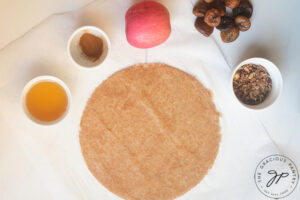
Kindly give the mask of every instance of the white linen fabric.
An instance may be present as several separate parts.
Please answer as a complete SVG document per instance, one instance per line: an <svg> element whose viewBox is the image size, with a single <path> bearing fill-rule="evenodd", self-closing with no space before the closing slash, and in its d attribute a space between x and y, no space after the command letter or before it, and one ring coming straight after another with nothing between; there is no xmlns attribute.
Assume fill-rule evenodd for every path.
<svg viewBox="0 0 300 200"><path fill-rule="evenodd" d="M21 36L35 26L40 23L46 18L50 15L54 13L60 13L77 9L93 1L93 0L38 0L16 0L18 1L10 0L1 0L0 3L0 49L1 49L8 44L17 38Z"/></svg>
<svg viewBox="0 0 300 200"><path fill-rule="evenodd" d="M276 11L270 8L270 1L254 1L254 15L252 19L253 25L249 32L243 33L234 44L221 44L217 30L212 38L205 38L193 28L194 18L191 12L194 2L178 0L161 1L169 10L171 15L172 33L170 37L164 44L146 51L134 48L127 43L125 33L125 22L124 18L126 11L134 1L114 0L94 1L84 8L71 12L53 15L18 39L8 45L0 51L0 200L46 200L50 199L69 200L95 199L115 200L120 198L108 191L90 173L82 157L78 137L82 112L89 97L97 86L110 75L119 70L138 63L149 62L162 62L178 68L193 75L208 88L212 90L217 108L222 114L221 125L222 142L215 164L203 181L190 191L177 199L186 200L208 199L213 200L227 199L236 200L256 200L267 199L257 189L253 178L256 166L264 157L278 153L286 155L300 167L299 129L300 121L300 93L298 80L300 59L296 50L300 43L296 32L299 28L299 17L291 11L299 7L299 2L292 0L287 5L278 0L271 0L278 10L281 4L288 6L283 9L285 14L275 16ZM283 74L284 86L282 95L274 105L267 109L259 112L247 110L237 103L230 90L230 77L233 66L243 59L251 56L259 56L268 58L277 63ZM70 88L72 95L71 110L63 121L53 126L40 126L30 121L23 112L20 100L21 91L28 81L39 75L53 75L63 80ZM67 56L67 41L72 32L81 25L94 25L104 30L111 39L112 49L107 59L100 67L88 70L74 66ZM300 198L299 186L287 199L295 200ZM258 4L267 10L263 10Z"/></svg>

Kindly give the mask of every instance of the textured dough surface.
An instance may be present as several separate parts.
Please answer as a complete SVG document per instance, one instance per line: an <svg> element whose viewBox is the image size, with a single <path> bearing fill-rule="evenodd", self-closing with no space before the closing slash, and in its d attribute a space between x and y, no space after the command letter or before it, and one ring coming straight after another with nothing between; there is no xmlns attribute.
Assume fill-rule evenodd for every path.
<svg viewBox="0 0 300 200"><path fill-rule="evenodd" d="M127 68L114 74L102 83L94 92L88 102L82 117L81 123L80 142L82 153L89 169L98 180L102 184L112 192L127 200L166 200L173 199L185 193L198 184L204 177L212 166L217 155L221 137L219 123L219 115L213 102L211 93L193 77L184 72L172 67L162 64L142 64Z"/></svg>

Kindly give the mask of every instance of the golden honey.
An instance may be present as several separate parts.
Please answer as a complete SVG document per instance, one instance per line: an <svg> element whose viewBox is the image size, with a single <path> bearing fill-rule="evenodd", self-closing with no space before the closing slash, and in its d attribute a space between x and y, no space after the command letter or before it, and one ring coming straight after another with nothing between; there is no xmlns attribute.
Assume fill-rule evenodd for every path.
<svg viewBox="0 0 300 200"><path fill-rule="evenodd" d="M68 104L68 98L66 93L63 87L56 83L48 81L43 81L45 82L40 82L34 85L28 92L26 96L26 104L27 110L31 116L37 120L44 122L52 122L60 118L65 112L67 108Z"/></svg>

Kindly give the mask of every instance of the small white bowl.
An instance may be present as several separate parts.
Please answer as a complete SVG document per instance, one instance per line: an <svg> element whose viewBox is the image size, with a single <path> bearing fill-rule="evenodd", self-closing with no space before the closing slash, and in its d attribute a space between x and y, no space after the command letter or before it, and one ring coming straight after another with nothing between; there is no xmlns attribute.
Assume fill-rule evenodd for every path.
<svg viewBox="0 0 300 200"><path fill-rule="evenodd" d="M105 32L98 28L94 26L83 26L74 31L70 37L68 41L67 49L69 58L70 58L75 65L86 68L93 68L99 66L106 59L110 52L111 46L110 41L108 37ZM101 56L95 61L90 60L89 58L85 56L80 47L79 43L81 36L85 33L89 33L101 38L103 41L103 51Z"/></svg>
<svg viewBox="0 0 300 200"><path fill-rule="evenodd" d="M279 70L275 64L268 60L263 58L251 58L242 62L238 65L235 68L232 73L230 81L231 88L234 98L244 106L247 108L254 110L260 110L268 107L273 104L280 95L282 90L283 84L283 82L281 74ZM236 96L233 87L233 78L238 69L244 65L246 64L251 64L262 65L266 69L269 74L272 81L272 89L265 100L261 103L257 105L248 105L240 101Z"/></svg>
<svg viewBox="0 0 300 200"><path fill-rule="evenodd" d="M71 94L69 89L65 83L61 80L53 76L39 76L31 80L27 83L23 89L21 96L22 106L24 111L28 118L32 120L34 122L41 125L52 125L57 123L61 121L67 114L69 110L71 102ZM68 104L66 110L62 116L56 120L55 121L47 122L38 120L31 115L28 110L26 104L26 98L27 94L32 87L38 83L42 82L54 82L60 85L64 90L67 96L68 100Z"/></svg>

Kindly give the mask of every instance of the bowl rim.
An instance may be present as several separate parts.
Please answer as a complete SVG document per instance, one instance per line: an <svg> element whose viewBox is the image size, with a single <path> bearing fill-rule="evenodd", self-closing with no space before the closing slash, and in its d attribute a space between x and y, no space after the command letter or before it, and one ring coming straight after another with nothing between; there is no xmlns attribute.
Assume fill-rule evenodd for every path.
<svg viewBox="0 0 300 200"><path fill-rule="evenodd" d="M21 103L23 110L23 111L28 118L33 122L40 125L53 125L58 123L64 119L69 112L70 111L71 99L71 93L67 85L60 79L54 76L48 75L44 75L42 76L38 76L30 80L24 87L21 94ZM54 82L60 85L64 90L67 96L68 100L68 104L66 109L64 113L57 119L53 121L47 122L39 120L33 117L29 112L26 105L26 97L29 90L35 85L41 82L45 82L46 81Z"/></svg>
<svg viewBox="0 0 300 200"><path fill-rule="evenodd" d="M265 109L271 106L272 105L277 101L277 100L281 96L282 90L283 89L283 79L282 79L282 75L278 67L271 61L265 58L262 57L255 57L244 60L241 62L233 68L232 73L231 72L230 81L229 83L231 88L231 92L237 102L239 102L239 104L246 108L250 110L256 110L257 111ZM279 83L279 87L276 96L272 102L270 102L268 105L262 106L259 104L258 105L248 105L248 104L243 103L242 101L239 100L235 94L233 84L233 78L234 78L234 76L238 69L244 65L253 63L253 64L261 64L262 66L264 66L265 68L272 68L276 74L277 73L278 77L276 78L276 81ZM268 67L265 67L264 64L261 64L263 62L263 63L268 63ZM272 79L273 82L275 79L274 80ZM273 78L273 77L270 77ZM267 70L268 71L268 69Z"/></svg>
<svg viewBox="0 0 300 200"><path fill-rule="evenodd" d="M107 34L101 29L95 26L88 25L86 26L82 26L74 30L68 39L67 46L67 50L69 59L70 59L75 66L80 67L80 69L84 69L91 70L96 68L100 66L107 58L110 54L111 48L111 43L109 38ZM105 57L102 62L93 66L86 66L82 65L75 61L72 55L71 54L71 49L70 51L72 41L75 36L85 30L94 30L100 33L104 38L107 45L107 53Z"/></svg>

